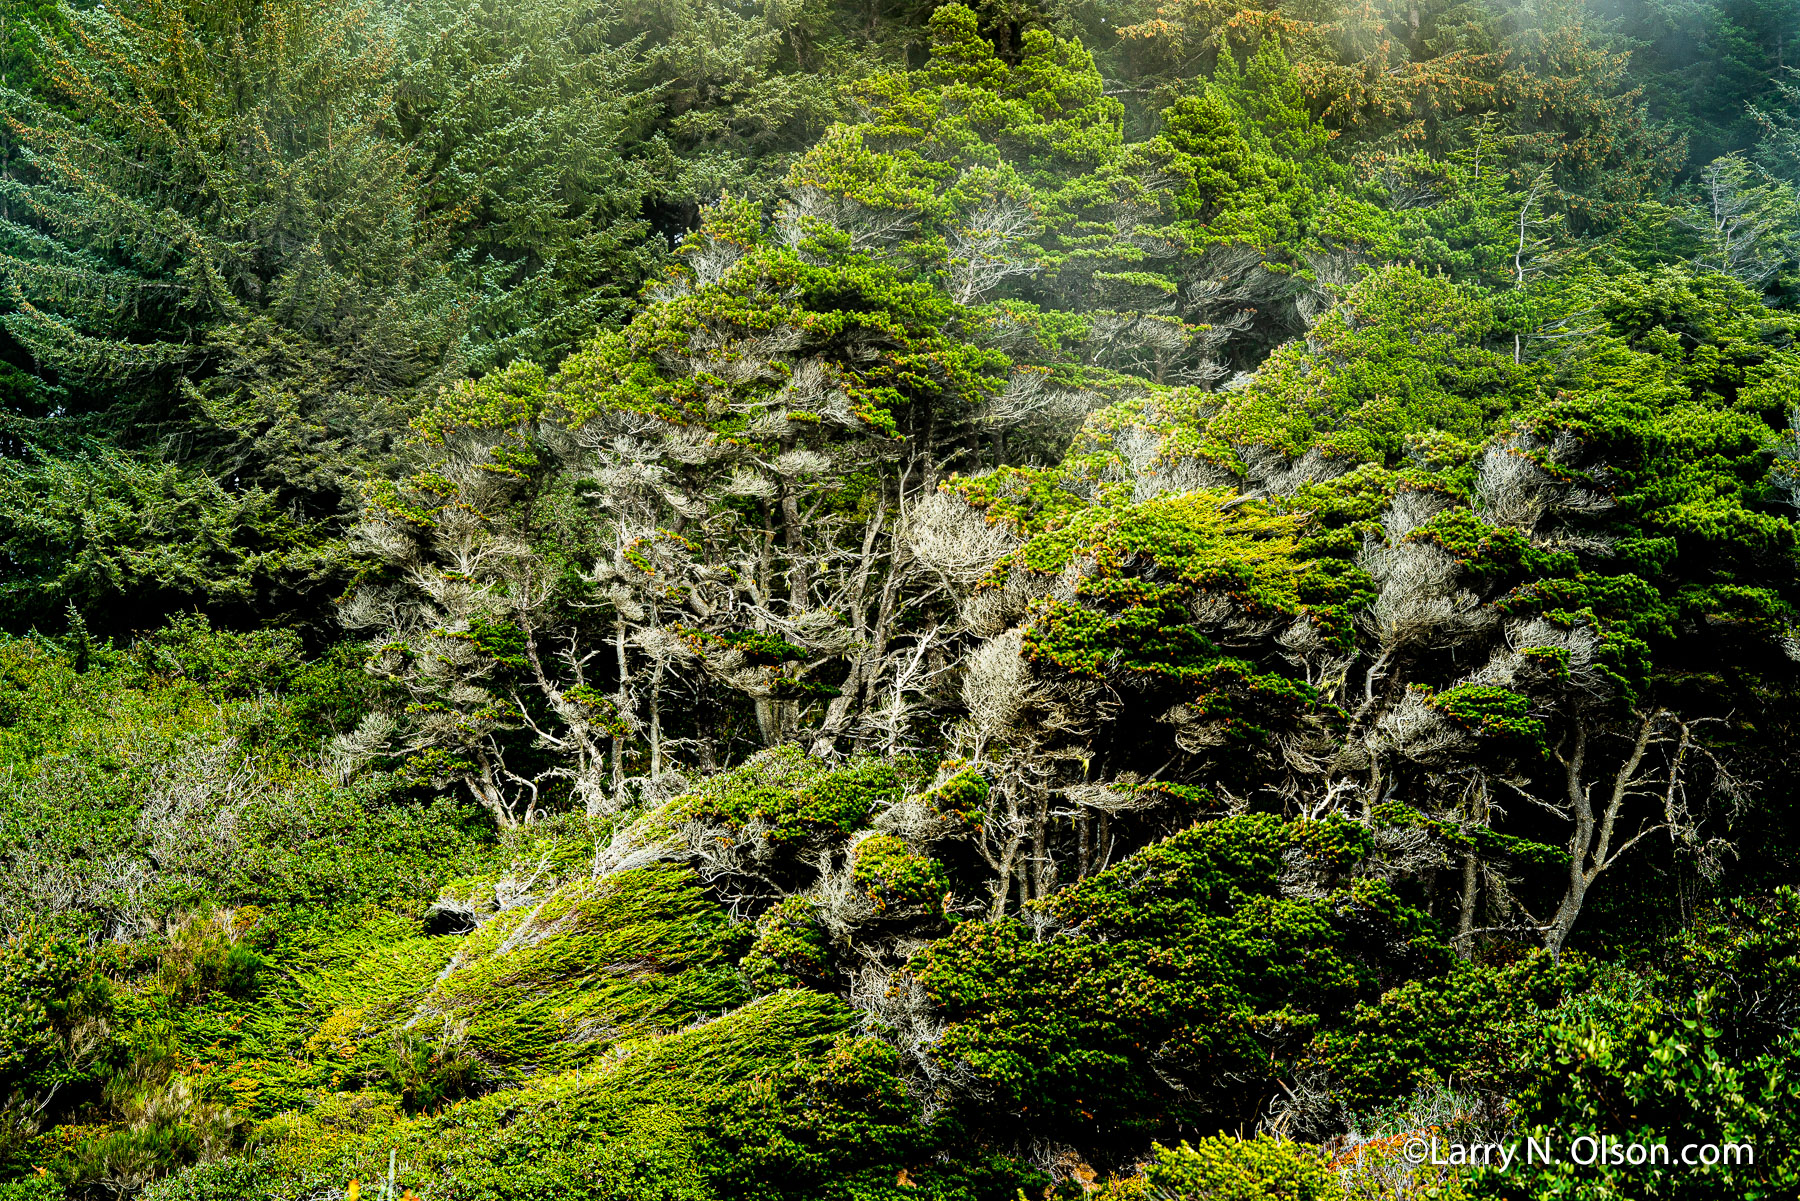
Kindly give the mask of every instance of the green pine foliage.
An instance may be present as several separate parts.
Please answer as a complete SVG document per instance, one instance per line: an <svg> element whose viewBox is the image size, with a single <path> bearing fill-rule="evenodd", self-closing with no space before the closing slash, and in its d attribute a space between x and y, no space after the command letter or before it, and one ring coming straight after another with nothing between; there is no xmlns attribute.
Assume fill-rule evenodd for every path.
<svg viewBox="0 0 1800 1201"><path fill-rule="evenodd" d="M1145 1181L1161 1195L1173 1198L1205 1198L1232 1199L1269 1198L1284 1201L1328 1201L1341 1195L1337 1179L1316 1154L1294 1144L1260 1136L1252 1140L1217 1138L1202 1140L1197 1147L1184 1142L1174 1148L1159 1148L1155 1160L1146 1167Z"/></svg>
<svg viewBox="0 0 1800 1201"><path fill-rule="evenodd" d="M967 1103L990 1112L990 1120L1099 1148L1099 1130L1155 1131L1194 1122L1232 1124L1249 1118L1310 1032L1379 990L1386 969L1375 947L1398 944L1418 967L1448 958L1423 917L1379 884L1333 880L1368 852L1353 827L1289 825L1261 814L1197 825L1059 894L1044 908L1070 931L1063 938L1039 943L1022 922L966 923L922 954L910 969L949 1022L935 1053L963 1063L981 1084ZM1283 899L1277 882L1289 851L1322 877L1316 900ZM1222 1093L1208 1081L1241 1082Z"/></svg>
<svg viewBox="0 0 1800 1201"><path fill-rule="evenodd" d="M1276 352L1247 388L1230 396L1209 431L1222 442L1224 455L1245 444L1295 458L1314 450L1335 459L1396 465L1407 451L1407 438L1425 430L1471 442L1535 398L1530 375L1494 346L1501 321L1490 300L1477 291L1408 266L1393 266L1362 279L1310 331L1304 342L1291 342Z"/></svg>
<svg viewBox="0 0 1800 1201"><path fill-rule="evenodd" d="M745 1000L732 965L742 950L740 933L725 924L694 883L664 869L616 875L599 884L571 883L532 906L497 914L459 947L454 971L399 1012L380 1015L365 1010L360 1019L368 1031L381 1030L384 1017L409 1021L423 1013L467 1031L458 1045L493 1074L548 1071L589 1060L620 1040L684 1025L698 1015L731 1008ZM363 1034L358 1041L375 1042L380 1035Z"/></svg>

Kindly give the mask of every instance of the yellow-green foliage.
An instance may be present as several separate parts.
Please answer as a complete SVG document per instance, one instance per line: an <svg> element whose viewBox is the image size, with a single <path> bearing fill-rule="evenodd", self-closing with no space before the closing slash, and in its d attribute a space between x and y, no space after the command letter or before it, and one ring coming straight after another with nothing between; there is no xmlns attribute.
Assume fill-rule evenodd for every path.
<svg viewBox="0 0 1800 1201"><path fill-rule="evenodd" d="M1241 592L1245 601L1278 611L1298 604L1297 579L1306 568L1294 560L1299 517L1274 514L1259 507L1231 503L1237 498L1229 490L1219 489L1156 498L1121 513L1092 509L1064 529L1034 537L1018 558L1035 571L1050 574L1060 570L1079 554L1092 558L1101 577L1119 576L1141 556L1151 556L1166 573L1196 587Z"/></svg>
<svg viewBox="0 0 1800 1201"><path fill-rule="evenodd" d="M164 681L129 670L78 672L68 655L34 640L0 640L0 764L28 762L51 752L71 753L116 768L161 745L202 734L223 735L227 728L226 715L203 688L187 681Z"/></svg>
<svg viewBox="0 0 1800 1201"><path fill-rule="evenodd" d="M829 937L819 922L814 903L804 896L790 896L771 908L758 920L756 940L739 965L747 982L759 992L822 983L829 978L831 969Z"/></svg>
<svg viewBox="0 0 1800 1201"><path fill-rule="evenodd" d="M1367 276L1307 334L1274 352L1247 389L1232 395L1208 428L1219 462L1236 466L1239 449L1255 446L1294 456L1315 448L1334 458L1393 463L1402 454L1408 436L1429 429L1468 439L1479 439L1500 418L1532 397L1531 372L1489 346L1497 320L1491 304L1474 291L1408 266L1392 266Z"/></svg>
<svg viewBox="0 0 1800 1201"><path fill-rule="evenodd" d="M288 1196L385 1174L391 1148L402 1167L400 1182L431 1196L510 1201L729 1201L753 1195L773 1201L886 1201L925 1195L950 1201L1006 1201L1034 1177L975 1155L961 1164L934 1163L935 1137L915 1121L916 1107L899 1080L897 1053L878 1040L855 1035L855 1014L835 998L808 991L783 991L679 1032L630 1042L599 1063L450 1107L434 1116L407 1119L388 1106L348 1096L331 1098L311 1113L266 1124L260 1132L269 1154L259 1182L263 1195ZM198 1172L182 1187L159 1194L168 1201L202 1201L222 1194L207 1191L207 1172ZM896 1185L905 1170L920 1192Z"/></svg>
<svg viewBox="0 0 1800 1201"><path fill-rule="evenodd" d="M354 1092L323 1091L307 1108L285 1111L256 1128L256 1140L277 1149L284 1160L297 1168L364 1138L390 1137L404 1117L398 1101L389 1094L367 1090Z"/></svg>
<svg viewBox="0 0 1800 1201"><path fill-rule="evenodd" d="M1018 65L1006 64L980 32L977 14L960 3L940 6L930 20L931 59L922 71L887 73L870 78L859 89L874 118L864 125L839 127L794 168L789 186L808 185L840 193L851 192L878 206L922 210L922 214L942 221L974 208L994 192L1030 195L1024 178L1047 181L1099 163L1118 148L1120 104L1104 95L1104 83L1086 49L1037 29L1026 32Z"/></svg>
<svg viewBox="0 0 1800 1201"><path fill-rule="evenodd" d="M687 820L697 819L737 830L754 824L763 840L773 846L782 847L845 837L865 825L879 804L898 800L917 767L905 761L856 759L841 767L808 755L803 749L790 743L757 753L736 769L707 779L693 791L671 803L647 824L647 828L672 828Z"/></svg>
<svg viewBox="0 0 1800 1201"><path fill-rule="evenodd" d="M1146 1168L1145 1178L1152 1196L1172 1201L1338 1201L1343 1195L1342 1187L1322 1155L1314 1148L1261 1134L1253 1139L1217 1137L1200 1140L1197 1146L1184 1142L1175 1148L1158 1147L1155 1160Z"/></svg>
<svg viewBox="0 0 1800 1201"><path fill-rule="evenodd" d="M230 1104L239 1118L260 1119L306 1102L313 1090L335 1088L364 1077L368 1058L380 1048L378 1014L401 1005L427 987L450 957L457 939L422 937L413 919L372 905L312 916L310 923L290 925L300 914L243 909L235 913L238 944L231 948L255 967L246 995L233 995L213 970L196 970L192 933L177 935L164 952L152 983L130 993L128 1011L142 1024L169 1023L185 1053L195 1056L194 1073L201 1091ZM202 951L213 951L215 936L197 944Z"/></svg>
<svg viewBox="0 0 1800 1201"><path fill-rule="evenodd" d="M1077 601L1054 603L1026 638L1028 654L1075 673L1098 676L1116 669L1189 677L1218 663L1219 650L1191 623L1190 607L1201 594L1223 595L1255 618L1310 616L1330 637L1341 638L1347 629L1348 607L1359 599L1355 581L1330 561L1301 557L1298 544L1305 517L1275 513L1262 504L1238 504L1222 489L1159 497L1120 511L1094 510L1060 529L1040 534L1017 553L1016 561L1040 573L1055 573L1080 556L1093 566L1077 588Z"/></svg>
<svg viewBox="0 0 1800 1201"><path fill-rule="evenodd" d="M991 523L1003 523L1026 537L1055 530L1096 509L1114 509L1130 502L1140 481L1154 484L1158 475L1173 471L1211 445L1205 435L1206 421L1218 410L1219 396L1196 389L1151 389L1090 413L1060 461L1053 466L1004 466L977 476L955 480L945 486L984 513ZM1154 438L1158 450L1147 460L1128 454L1124 439L1136 440Z"/></svg>
<svg viewBox="0 0 1800 1201"><path fill-rule="evenodd" d="M405 1159L419 1177L447 1177L459 1184L458 1195L497 1198L575 1197L700 1199L716 1196L707 1180L710 1107L735 1092L753 1089L794 1057L822 1053L849 1025L850 1015L841 1003L816 993L788 992L774 995L700 1027L630 1046L626 1055L587 1071L563 1073L527 1088L510 1090L456 1106L434 1119L404 1123L350 1152L338 1175L374 1174L386 1169L386 1148L398 1136Z"/></svg>
<svg viewBox="0 0 1800 1201"><path fill-rule="evenodd" d="M988 805L991 791L987 779L971 765L952 759L941 766L939 774L945 777L931 788L920 794L918 799L949 825L952 833L967 833L980 827Z"/></svg>
<svg viewBox="0 0 1800 1201"><path fill-rule="evenodd" d="M311 953L303 969L292 973L295 984L312 1000L338 1008L375 1006L409 996L429 984L450 958L459 943L455 938L422 936L415 920L371 905L351 915L352 924L320 944Z"/></svg>
<svg viewBox="0 0 1800 1201"><path fill-rule="evenodd" d="M518 908L493 918L467 940L451 973L410 1006L408 1013L467 1027L466 1048L492 1066L525 1073L554 1070L585 1061L616 1041L674 1027L744 1000L733 966L747 935L727 922L686 869L660 866L566 884L535 906Z"/></svg>
<svg viewBox="0 0 1800 1201"><path fill-rule="evenodd" d="M950 895L949 881L942 866L933 859L912 852L904 841L891 835L874 834L858 843L853 852L853 877L857 886L864 891L879 913L890 916L940 912Z"/></svg>

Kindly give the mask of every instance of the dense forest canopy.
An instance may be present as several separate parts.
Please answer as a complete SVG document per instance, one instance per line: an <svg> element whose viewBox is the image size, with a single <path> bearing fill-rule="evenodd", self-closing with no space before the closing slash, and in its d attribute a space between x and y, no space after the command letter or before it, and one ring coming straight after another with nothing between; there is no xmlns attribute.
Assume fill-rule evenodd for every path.
<svg viewBox="0 0 1800 1201"><path fill-rule="evenodd" d="M597 1201L1792 1197L1800 1186L1800 777L1800 81L1793 0L762 0L3 0L0 25L0 1201L593 1198ZM1568 1157L1576 1135L1755 1152L1669 1171ZM1422 1132L1459 1144L1560 1139L1551 1163L1418 1163L1406 1150Z"/></svg>

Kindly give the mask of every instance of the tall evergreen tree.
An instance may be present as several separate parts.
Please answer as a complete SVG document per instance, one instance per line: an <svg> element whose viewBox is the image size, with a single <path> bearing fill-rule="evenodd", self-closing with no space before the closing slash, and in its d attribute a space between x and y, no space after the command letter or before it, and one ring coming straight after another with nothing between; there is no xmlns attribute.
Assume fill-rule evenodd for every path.
<svg viewBox="0 0 1800 1201"><path fill-rule="evenodd" d="M427 212L417 154L393 135L397 29L365 8L279 0L192 4L176 0L126 0L89 10L63 9L67 36L39 32L37 53L49 95L7 92L22 166L5 184L10 215L0 226L10 310L0 321L73 399L55 421L77 420L134 453L159 456L211 477L227 494L258 490L317 540L330 540L363 475L384 469L413 393L461 373L477 291L453 263L449 216ZM57 474L14 474L27 493Z"/></svg>

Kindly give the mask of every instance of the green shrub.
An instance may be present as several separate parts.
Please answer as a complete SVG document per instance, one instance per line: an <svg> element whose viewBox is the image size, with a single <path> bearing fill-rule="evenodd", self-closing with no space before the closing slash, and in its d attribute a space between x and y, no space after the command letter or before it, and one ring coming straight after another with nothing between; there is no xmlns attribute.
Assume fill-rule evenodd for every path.
<svg viewBox="0 0 1800 1201"><path fill-rule="evenodd" d="M1366 830L1346 822L1286 823L1270 815L1240 815L1194 826L1056 894L1042 906L1064 928L1057 938L1040 939L1021 921L964 922L916 955L909 968L948 1024L934 1053L972 1075L977 1086L963 1102L972 1119L1072 1144L1105 1160L1129 1140L1209 1122L1215 1128L1251 1121L1276 1092L1275 1078L1297 1066L1314 1034L1404 975L1448 967L1449 951L1433 936L1431 920L1375 881L1347 874L1368 850ZM1283 874L1305 865L1318 874L1319 888L1298 896L1282 887Z"/></svg>
<svg viewBox="0 0 1800 1201"><path fill-rule="evenodd" d="M457 1048L435 1046L412 1031L403 1030L396 1035L380 1056L379 1063L385 1082L397 1093L406 1112L413 1114L432 1111L445 1104L474 1094L482 1084L484 1073L481 1065Z"/></svg>
<svg viewBox="0 0 1800 1201"><path fill-rule="evenodd" d="M819 922L813 903L801 895L783 899L758 920L756 940L740 962L740 968L752 990L761 993L802 986L816 987L827 981L831 974L829 937Z"/></svg>
<svg viewBox="0 0 1800 1201"><path fill-rule="evenodd" d="M218 993L228 997L241 998L254 991L259 973L268 965L261 954L237 939L214 919L191 917L177 925L159 959L156 982L164 995L177 1002L188 1002L208 993Z"/></svg>
<svg viewBox="0 0 1800 1201"><path fill-rule="evenodd" d="M1589 982L1592 971L1570 957L1557 966L1545 952L1535 952L1500 966L1458 961L1446 975L1408 981L1372 1002L1361 1002L1344 1025L1321 1032L1311 1052L1312 1063L1323 1068L1336 1087L1335 1099L1352 1112L1365 1113L1411 1095L1425 1085L1453 1076L1459 1087L1508 1097L1518 1090L1539 1058L1543 1034L1559 1003Z"/></svg>
<svg viewBox="0 0 1800 1201"><path fill-rule="evenodd" d="M674 806L679 814L720 822L737 829L754 822L762 828L762 837L771 847L787 847L810 842L843 838L866 825L878 805L901 797L906 763L867 759L837 767L811 756L797 746L785 745L759 752L735 770L708 779Z"/></svg>
<svg viewBox="0 0 1800 1201"><path fill-rule="evenodd" d="M19 1179L0 1182L0 1201L66 1201L67 1194L59 1177L46 1173L34 1173Z"/></svg>
<svg viewBox="0 0 1800 1201"><path fill-rule="evenodd" d="M939 817L950 823L955 831L964 833L979 829L985 815L990 795L990 784L975 768L952 761L944 765L943 770L955 769L942 781L920 795L920 799Z"/></svg>
<svg viewBox="0 0 1800 1201"><path fill-rule="evenodd" d="M424 992L420 1003L429 1011L467 1024L467 1051L501 1071L532 1073L577 1065L621 1040L680 1027L702 1013L716 1013L747 999L735 965L747 949L751 931L728 922L687 869L661 866L570 882L537 903L493 917L460 946L456 968Z"/></svg>
<svg viewBox="0 0 1800 1201"><path fill-rule="evenodd" d="M99 1079L98 1061L113 1001L113 988L100 972L99 958L83 944L30 925L0 942L0 1109L18 1105L33 1109L50 1101L60 1091Z"/></svg>
<svg viewBox="0 0 1800 1201"><path fill-rule="evenodd" d="M1340 1201L1343 1190L1321 1152L1290 1141L1260 1135L1251 1139L1217 1137L1200 1140L1196 1146L1185 1142L1174 1148L1159 1147L1144 1173L1151 1195L1161 1201Z"/></svg>
<svg viewBox="0 0 1800 1201"><path fill-rule="evenodd" d="M143 1194L144 1201L258 1201L272 1195L278 1175L266 1151L253 1150L247 1153L202 1164L150 1186Z"/></svg>
<svg viewBox="0 0 1800 1201"><path fill-rule="evenodd" d="M242 699L281 688L305 663L300 635L286 628L243 632L215 629L203 613L177 614L164 627L140 639L133 648L133 657L145 672L164 679L191 681L216 700Z"/></svg>
<svg viewBox="0 0 1800 1201"><path fill-rule="evenodd" d="M1492 1171L1476 1177L1474 1195L1508 1201L1581 1201L1593 1197L1630 1197L1637 1201L1768 1201L1800 1195L1800 1034L1790 1033L1753 1056L1729 1045L1721 1029L1721 998L1709 992L1672 1006L1647 1003L1605 1022L1580 1022L1554 1029L1532 1079L1518 1101L1519 1136L1549 1141L1554 1163L1517 1165L1505 1175ZM1621 1146L1667 1144L1670 1166L1574 1162L1572 1139L1584 1135L1608 1135ZM1746 1144L1753 1148L1753 1162L1682 1164L1679 1159L1685 1146Z"/></svg>
<svg viewBox="0 0 1800 1201"><path fill-rule="evenodd" d="M1786 887L1766 898L1736 901L1704 915L1669 947L1659 973L1651 978L1661 996L1636 988L1578 998L1541 1043L1515 1107L1520 1135L1551 1140L1558 1161L1479 1177L1477 1195L1511 1201L1571 1201L1586 1197L1627 1196L1645 1201L1787 1198L1800 1195L1800 1035L1796 1027L1796 984L1800 982L1800 893ZM1668 1144L1672 1167L1570 1163L1570 1139L1584 1133L1611 1135L1621 1144ZM1754 1163L1683 1164L1676 1161L1687 1145L1744 1143L1754 1147Z"/></svg>
<svg viewBox="0 0 1800 1201"><path fill-rule="evenodd" d="M59 1166L69 1181L72 1192L80 1196L127 1196L185 1166L219 1158L236 1144L239 1122L228 1107L206 1096L203 1082L185 1060L176 1029L167 1022L140 1024L124 1041L129 1056L104 1086L108 1126L79 1140Z"/></svg>
<svg viewBox="0 0 1800 1201"><path fill-rule="evenodd" d="M345 1180L384 1175L391 1149L404 1167L399 1183L423 1193L501 1201L738 1201L867 1201L917 1196L935 1201L1014 1201L1021 1186L1041 1193L1042 1174L968 1146L967 1134L948 1121L925 1126L894 1047L859 1033L857 1015L838 999L804 989L778 992L667 1035L645 1038L578 1071L551 1074L425 1115L384 1125L378 1106L349 1111L355 1099L344 1095L265 1127L269 1154L280 1167L279 1197L342 1189ZM164 1186L163 1197L207 1198L199 1188L184 1194ZM904 1171L919 1191L895 1187Z"/></svg>
<svg viewBox="0 0 1800 1201"><path fill-rule="evenodd" d="M853 853L853 879L858 888L862 889L878 912L885 916L905 916L917 914L941 914L950 893L949 880L942 866L932 859L912 852L901 839L886 834L874 834L857 843Z"/></svg>

